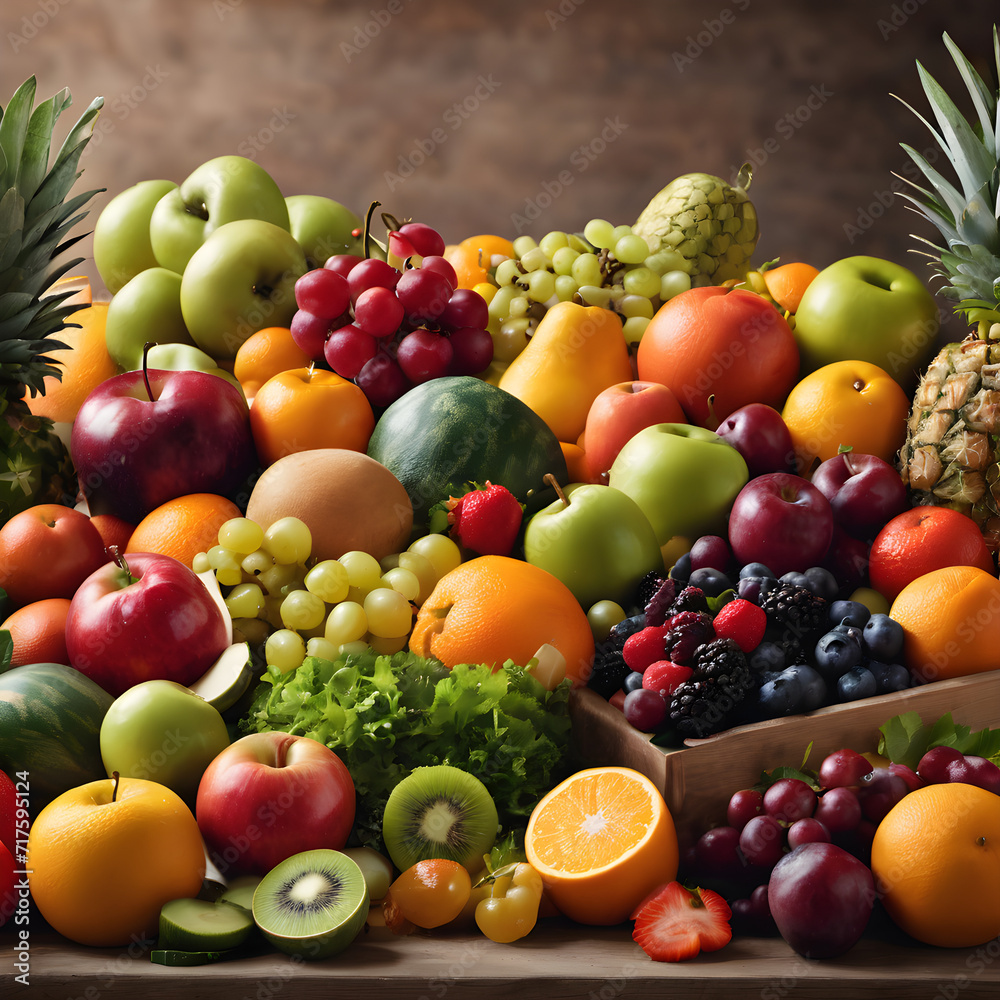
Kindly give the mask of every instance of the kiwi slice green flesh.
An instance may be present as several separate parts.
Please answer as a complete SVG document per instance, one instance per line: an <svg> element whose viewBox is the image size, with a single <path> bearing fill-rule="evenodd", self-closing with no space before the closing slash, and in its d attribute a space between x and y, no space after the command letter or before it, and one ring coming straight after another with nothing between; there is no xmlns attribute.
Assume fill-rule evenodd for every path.
<svg viewBox="0 0 1000 1000"><path fill-rule="evenodd" d="M180 898L168 902L161 908L159 920L159 943L161 948L188 951L219 951L235 948L247 940L254 928L253 918L246 911L235 906L193 898Z"/></svg>
<svg viewBox="0 0 1000 1000"><path fill-rule="evenodd" d="M341 952L353 941L365 924L369 907L369 894L362 871L355 861L338 851L330 849L316 849L294 855L280 863L262 878L254 893L252 907L253 918L266 938L281 951L307 959L323 959Z"/></svg>
<svg viewBox="0 0 1000 1000"><path fill-rule="evenodd" d="M383 837L387 852L396 867L403 872L421 859L445 858L459 862L471 870L482 868L482 856L493 848L498 828L498 816L496 806L488 790L480 779L452 765L443 764L416 768L393 788L387 800L383 820Z"/></svg>

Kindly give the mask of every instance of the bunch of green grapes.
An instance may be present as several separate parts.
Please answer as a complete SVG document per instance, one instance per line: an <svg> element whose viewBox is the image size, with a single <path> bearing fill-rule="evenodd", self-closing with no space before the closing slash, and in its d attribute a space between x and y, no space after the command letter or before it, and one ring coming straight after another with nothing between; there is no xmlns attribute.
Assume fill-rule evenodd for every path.
<svg viewBox="0 0 1000 1000"><path fill-rule="evenodd" d="M446 535L434 534L418 538L404 551L380 560L360 550L346 552L336 559L315 560L312 556L312 536L307 524L295 517L280 518L265 530L249 518L237 517L220 526L217 545L195 557L193 567L197 573L211 569L224 593L226 606L234 620L261 619L269 626L264 648L266 662L285 672L295 669L308 654L331 659L350 651L370 648L379 653L393 653L405 648L412 627L414 608L421 605L440 577L462 561L459 546Z"/></svg>
<svg viewBox="0 0 1000 1000"><path fill-rule="evenodd" d="M489 300L490 330L494 338L495 359L509 363L520 353L546 311L558 302L569 301L611 309L622 318L624 335L631 348L638 344L653 314L664 302L691 287L690 262L666 242L653 247L647 239L632 232L630 225L615 226L606 220L594 219L587 223L581 235L552 230L536 242L531 236L521 236L513 241L515 256L498 263L493 274L498 287Z"/></svg>

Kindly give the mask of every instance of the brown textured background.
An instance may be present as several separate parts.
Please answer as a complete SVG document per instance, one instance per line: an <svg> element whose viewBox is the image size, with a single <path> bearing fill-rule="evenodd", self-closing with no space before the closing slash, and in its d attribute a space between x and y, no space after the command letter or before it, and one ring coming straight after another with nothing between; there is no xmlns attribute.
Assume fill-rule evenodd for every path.
<svg viewBox="0 0 1000 1000"><path fill-rule="evenodd" d="M963 89L940 38L947 30L984 73L990 72L995 0L812 3L793 0L718 0L714 3L570 0L486 4L448 0L369 0L363 3L296 0L3 0L0 96L3 103L27 74L37 75L41 99L69 85L78 114L96 94L106 98L97 136L84 156L80 188L105 187L86 226L111 196L143 178L182 179L200 162L225 153L252 155L286 192L329 195L362 213L373 199L398 216L427 221L452 242L477 232L542 235L551 228L578 229L592 216L630 223L658 189L678 174L700 170L731 178L745 159L757 160L751 191L763 229L755 261L804 259L820 266L856 253L888 257L926 274L909 233L933 234L893 194L893 173L912 169L899 141L928 150L930 134L890 93L927 112L914 63L919 58L955 96Z"/></svg>

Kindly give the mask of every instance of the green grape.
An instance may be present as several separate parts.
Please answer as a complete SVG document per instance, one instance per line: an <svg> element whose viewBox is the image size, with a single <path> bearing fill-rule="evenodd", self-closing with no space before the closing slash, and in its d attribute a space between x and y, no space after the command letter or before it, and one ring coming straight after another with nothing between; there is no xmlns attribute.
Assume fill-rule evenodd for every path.
<svg viewBox="0 0 1000 1000"><path fill-rule="evenodd" d="M587 617L596 642L602 642L607 639L612 627L625 619L626 614L623 608L615 602L610 600L603 600L595 603L587 612Z"/></svg>
<svg viewBox="0 0 1000 1000"><path fill-rule="evenodd" d="M554 281L555 293L559 301L572 301L578 290L579 286L575 278L570 274L565 275L559 274Z"/></svg>
<svg viewBox="0 0 1000 1000"><path fill-rule="evenodd" d="M246 555L241 562L241 567L245 574L252 576L257 576L266 570L273 568L275 564L274 558L268 553L261 549L259 549Z"/></svg>
<svg viewBox="0 0 1000 1000"><path fill-rule="evenodd" d="M521 264L512 257L509 257L497 266L496 275L497 284L502 288L512 285L524 274Z"/></svg>
<svg viewBox="0 0 1000 1000"><path fill-rule="evenodd" d="M536 270L529 275L528 292L530 298L537 302L545 302L555 294L555 276L547 270Z"/></svg>
<svg viewBox="0 0 1000 1000"><path fill-rule="evenodd" d="M222 568L232 569L236 568L240 568L241 560L241 555L220 545L215 545L208 550L207 557L211 568L215 570Z"/></svg>
<svg viewBox="0 0 1000 1000"><path fill-rule="evenodd" d="M380 655L390 655L400 651L405 647L408 640L408 635L387 638L369 634L368 639L368 646L376 653Z"/></svg>
<svg viewBox="0 0 1000 1000"><path fill-rule="evenodd" d="M514 252L517 257L521 257L530 250L536 248L538 245L534 238L528 235L522 235L512 241Z"/></svg>
<svg viewBox="0 0 1000 1000"><path fill-rule="evenodd" d="M497 290L488 307L491 324L495 322L500 323L508 318L508 311L510 303L513 299L522 295L522 291L518 286L506 285Z"/></svg>
<svg viewBox="0 0 1000 1000"><path fill-rule="evenodd" d="M614 255L621 262L627 264L641 264L649 254L649 245L642 237L630 233L619 238L614 245Z"/></svg>
<svg viewBox="0 0 1000 1000"><path fill-rule="evenodd" d="M572 277L581 285L602 285L603 277L600 261L597 256L593 254L581 254L573 263L571 270Z"/></svg>
<svg viewBox="0 0 1000 1000"><path fill-rule="evenodd" d="M256 579L266 595L276 597L284 597L290 590L299 588L302 584L303 576L303 568L296 564L277 564L258 575Z"/></svg>
<svg viewBox="0 0 1000 1000"><path fill-rule="evenodd" d="M376 586L381 575L382 570L377 559L368 553L360 550L352 550L344 553L339 558L339 562L346 568L349 585L363 590L367 592Z"/></svg>
<svg viewBox="0 0 1000 1000"><path fill-rule="evenodd" d="M691 288L691 278L684 270L670 270L661 277L660 290L660 298L664 302L681 293Z"/></svg>
<svg viewBox="0 0 1000 1000"><path fill-rule="evenodd" d="M551 260L559 249L568 248L569 242L569 237L565 232L559 231L552 231L543 236L539 243L539 247L546 255Z"/></svg>
<svg viewBox="0 0 1000 1000"><path fill-rule="evenodd" d="M643 266L639 266L626 271L623 277L623 287L626 293L644 297L650 299L659 295L661 284L661 278L657 273Z"/></svg>
<svg viewBox="0 0 1000 1000"><path fill-rule="evenodd" d="M610 222L602 219L593 219L584 226L584 238L594 246L603 249L612 247L614 243L614 228Z"/></svg>
<svg viewBox="0 0 1000 1000"><path fill-rule="evenodd" d="M363 607L368 620L368 631L374 635L384 638L390 638L407 635L412 625L412 610L409 600L396 590L384 587L374 589L366 596Z"/></svg>
<svg viewBox="0 0 1000 1000"><path fill-rule="evenodd" d="M381 581L383 585L400 593L409 601L416 601L420 591L420 581L412 571L397 566L387 570L382 576Z"/></svg>
<svg viewBox="0 0 1000 1000"><path fill-rule="evenodd" d="M571 275L573 262L580 256L580 252L568 246L557 249L552 258L552 268L556 275Z"/></svg>
<svg viewBox="0 0 1000 1000"><path fill-rule="evenodd" d="M609 287L587 284L579 286L578 293L586 305L606 307L610 304L612 296L612 291Z"/></svg>
<svg viewBox="0 0 1000 1000"><path fill-rule="evenodd" d="M370 650L370 646L365 637L346 643L340 644L339 649L340 656L345 657L351 655L366 655Z"/></svg>
<svg viewBox="0 0 1000 1000"><path fill-rule="evenodd" d="M276 563L285 565L305 562L311 553L312 543L311 531L304 522L292 515L278 519L264 531L264 539L261 547L273 557Z"/></svg>
<svg viewBox="0 0 1000 1000"><path fill-rule="evenodd" d="M362 639L368 630L367 618L363 606L357 602L345 601L336 605L329 613L326 620L324 635L326 639L338 646Z"/></svg>
<svg viewBox="0 0 1000 1000"><path fill-rule="evenodd" d="M305 642L297 632L287 629L278 629L269 636L265 642L265 658L269 666L273 666L285 673L291 672L300 666L306 654L306 647Z"/></svg>
<svg viewBox="0 0 1000 1000"><path fill-rule="evenodd" d="M399 566L412 572L418 579L420 583L420 591L416 603L422 604L436 584L438 577L433 564L428 556L418 551L408 550L399 555Z"/></svg>
<svg viewBox="0 0 1000 1000"><path fill-rule="evenodd" d="M226 521L220 527L218 533L218 544L245 556L258 550L263 542L264 534L263 528L253 520L243 517L237 517Z"/></svg>
<svg viewBox="0 0 1000 1000"><path fill-rule="evenodd" d="M493 336L494 344L494 359L503 362L510 362L522 352L527 345L530 320L525 317L517 319L510 319L502 324L497 334Z"/></svg>
<svg viewBox="0 0 1000 1000"><path fill-rule="evenodd" d="M652 318L655 310L653 304L649 298L639 295L625 294L618 303L618 308L621 313L626 319L638 316L648 319Z"/></svg>
<svg viewBox="0 0 1000 1000"><path fill-rule="evenodd" d="M530 273L539 270L547 269L549 263L549 259L545 252L539 247L535 247L523 255L520 259L520 263L525 270Z"/></svg>
<svg viewBox="0 0 1000 1000"><path fill-rule="evenodd" d="M445 534L431 533L415 539L408 547L408 551L414 552L427 558L431 564L436 578L440 578L461 564L462 558L461 551L458 545L452 538Z"/></svg>
<svg viewBox="0 0 1000 1000"><path fill-rule="evenodd" d="M327 559L315 564L305 575L304 584L307 590L316 595L329 604L335 604L347 598L349 587L348 572L341 562L334 559Z"/></svg>
<svg viewBox="0 0 1000 1000"><path fill-rule="evenodd" d="M639 343L650 321L647 317L636 316L626 319L623 325L623 334L627 344L631 345Z"/></svg>
<svg viewBox="0 0 1000 1000"><path fill-rule="evenodd" d="M580 253L593 253L595 248L580 234L574 233L568 234L568 246Z"/></svg>
<svg viewBox="0 0 1000 1000"><path fill-rule="evenodd" d="M192 568L195 573L200 573L209 571L213 569L210 561L207 552L200 552L195 554L192 560Z"/></svg>
<svg viewBox="0 0 1000 1000"><path fill-rule="evenodd" d="M234 586L225 599L225 603L232 618L256 618L264 607L264 596L260 587L254 583L241 583Z"/></svg>
<svg viewBox="0 0 1000 1000"><path fill-rule="evenodd" d="M527 297L521 296L511 300L509 307L508 314L511 319L519 319L526 316L530 307L530 303Z"/></svg>
<svg viewBox="0 0 1000 1000"><path fill-rule="evenodd" d="M320 597L304 589L296 589L289 592L281 603L279 611L283 625L287 628L302 631L313 629L322 624L327 612L326 605Z"/></svg>
<svg viewBox="0 0 1000 1000"><path fill-rule="evenodd" d="M336 660L340 654L340 647L321 636L313 636L308 639L305 645L306 655L328 660Z"/></svg>

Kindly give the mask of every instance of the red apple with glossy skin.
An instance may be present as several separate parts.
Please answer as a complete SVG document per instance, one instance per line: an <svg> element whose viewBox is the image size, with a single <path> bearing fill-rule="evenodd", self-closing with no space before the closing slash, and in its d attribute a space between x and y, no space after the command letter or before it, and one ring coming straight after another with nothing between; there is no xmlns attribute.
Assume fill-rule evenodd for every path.
<svg viewBox="0 0 1000 1000"><path fill-rule="evenodd" d="M607 485L608 471L620 450L633 435L646 427L660 423L686 423L687 419L672 390L658 382L636 380L618 383L607 388L596 396L588 412L584 433L586 462L592 482Z"/></svg>
<svg viewBox="0 0 1000 1000"><path fill-rule="evenodd" d="M849 533L858 537L872 537L890 520L908 508L907 490L897 470L879 456L850 451L836 455L822 462L813 473L810 480L830 501L836 523Z"/></svg>
<svg viewBox="0 0 1000 1000"><path fill-rule="evenodd" d="M325 745L308 737L273 731L244 736L224 750L209 764L200 781L195 813L212 862L226 877L240 873L266 873L287 857L305 850L327 848L339 850L345 845L353 827L355 812L355 788L349 772L338 756Z"/></svg>
<svg viewBox="0 0 1000 1000"><path fill-rule="evenodd" d="M37 601L53 598L71 598L80 584L94 571L109 561L101 536L86 514L73 508L57 504L42 504L27 509L15 515L0 528L0 585L14 606L18 608Z"/></svg>
<svg viewBox="0 0 1000 1000"><path fill-rule="evenodd" d="M749 403L733 412L720 423L716 433L739 451L746 461L751 478L773 472L794 472L796 468L794 447L790 433L780 412L766 403Z"/></svg>
<svg viewBox="0 0 1000 1000"><path fill-rule="evenodd" d="M253 442L247 403L235 386L207 372L152 370L122 373L107 380L94 389L81 406L72 430L70 451L91 514L112 514L134 525L159 505L182 495L203 492L225 495L238 503L259 465Z"/></svg>
<svg viewBox="0 0 1000 1000"><path fill-rule="evenodd" d="M739 563L762 562L778 576L791 571L801 571L821 564L828 551L833 536L834 522L832 509L826 497L808 480L790 473L770 473L751 479L736 497L730 513L728 526L730 546Z"/></svg>
<svg viewBox="0 0 1000 1000"><path fill-rule="evenodd" d="M0 771L0 928L8 921L14 912L18 901L15 890L17 879L14 872L24 866L17 863L17 841L20 833L22 852L27 840L28 824L27 812L23 807L14 782L5 772Z"/></svg>
<svg viewBox="0 0 1000 1000"><path fill-rule="evenodd" d="M865 581L868 573L870 542L849 533L841 526L835 522L830 546L821 564L832 573L840 585L842 591L850 591L859 586Z"/></svg>
<svg viewBox="0 0 1000 1000"><path fill-rule="evenodd" d="M72 599L66 623L66 640L70 663L115 697L139 682L164 678L188 686L202 676L229 644L228 626L213 595L193 570L175 558L155 553L134 553L103 566L83 582Z"/></svg>

